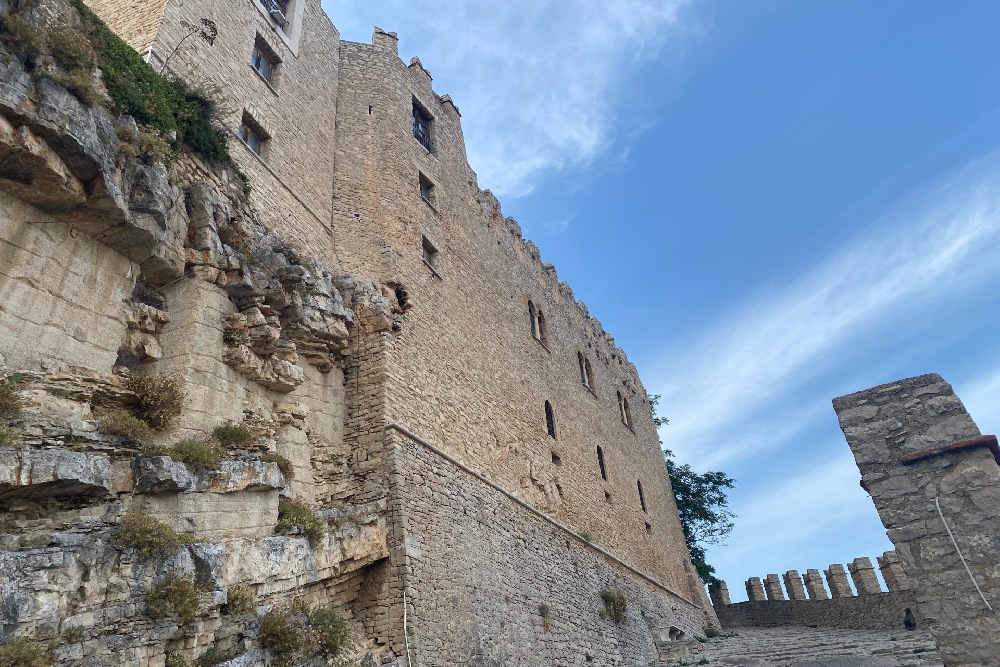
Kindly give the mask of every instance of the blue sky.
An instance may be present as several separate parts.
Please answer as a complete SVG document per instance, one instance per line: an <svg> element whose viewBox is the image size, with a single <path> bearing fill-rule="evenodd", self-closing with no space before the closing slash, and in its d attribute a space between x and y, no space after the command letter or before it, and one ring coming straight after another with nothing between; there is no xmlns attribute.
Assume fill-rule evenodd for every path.
<svg viewBox="0 0 1000 667"><path fill-rule="evenodd" d="M486 3L470 0L325 1L325 7L345 39L368 42L374 25L399 33L401 58L420 57L440 94L450 93L462 111L469 156L483 188L492 188L525 231L626 351L671 422L661 433L666 446L700 470L722 469L738 480L730 499L739 519L727 546L710 550L709 557L738 599L746 577L821 567L890 548L829 403L835 396L916 374L936 371L952 382L984 433L1000 432L1000 72L996 37L1000 3L984 0L945 3L914 0L811 2L786 1L540 0Z"/></svg>

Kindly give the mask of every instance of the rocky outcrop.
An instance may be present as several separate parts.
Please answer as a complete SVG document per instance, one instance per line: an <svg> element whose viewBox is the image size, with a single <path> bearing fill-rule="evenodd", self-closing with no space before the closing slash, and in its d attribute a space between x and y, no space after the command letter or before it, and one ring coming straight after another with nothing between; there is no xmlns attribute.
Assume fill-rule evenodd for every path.
<svg viewBox="0 0 1000 667"><path fill-rule="evenodd" d="M280 490L286 486L286 481L277 464L268 462L237 460L222 461L218 470L206 471L193 470L185 464L174 460L168 456L140 457L135 460L136 490L141 493L233 493L241 491L269 491Z"/></svg>
<svg viewBox="0 0 1000 667"><path fill-rule="evenodd" d="M0 499L15 498L38 498L86 495L102 495L112 491L111 465L108 457L64 450L35 450L24 449L0 451Z"/></svg>

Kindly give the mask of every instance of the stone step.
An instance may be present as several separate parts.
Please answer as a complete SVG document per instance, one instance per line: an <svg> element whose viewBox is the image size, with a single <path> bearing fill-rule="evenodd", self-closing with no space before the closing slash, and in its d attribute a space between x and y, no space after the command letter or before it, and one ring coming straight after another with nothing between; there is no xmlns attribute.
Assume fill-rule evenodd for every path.
<svg viewBox="0 0 1000 667"><path fill-rule="evenodd" d="M741 665L748 667L943 667L932 637L927 632L864 631L798 627L797 626L772 628L742 628L731 630L702 644L691 646L691 654L683 659L654 663L652 667L674 667L678 665L703 665L710 667ZM669 650L670 642L657 642L657 648L663 651Z"/></svg>

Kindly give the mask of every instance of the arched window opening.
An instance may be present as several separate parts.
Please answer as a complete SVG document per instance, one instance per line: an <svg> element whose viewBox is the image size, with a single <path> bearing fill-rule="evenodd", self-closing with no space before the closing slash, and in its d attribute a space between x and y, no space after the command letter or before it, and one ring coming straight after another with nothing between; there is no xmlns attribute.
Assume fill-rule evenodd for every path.
<svg viewBox="0 0 1000 667"><path fill-rule="evenodd" d="M647 512L647 508L646 505L642 486L641 481L637 480L637 488L641 506L643 512Z"/></svg>
<svg viewBox="0 0 1000 667"><path fill-rule="evenodd" d="M556 428L553 409L549 401L545 401L544 405L546 425L548 435L553 438L556 438Z"/></svg>
<svg viewBox="0 0 1000 667"><path fill-rule="evenodd" d="M529 299L528 305L530 324L531 333L534 337L538 338L537 320L537 312L535 307L533 303Z"/></svg>
<svg viewBox="0 0 1000 667"><path fill-rule="evenodd" d="M603 480L607 481L608 477L607 476L604 457L602 448L599 445L597 448L597 455L600 471L601 476Z"/></svg>

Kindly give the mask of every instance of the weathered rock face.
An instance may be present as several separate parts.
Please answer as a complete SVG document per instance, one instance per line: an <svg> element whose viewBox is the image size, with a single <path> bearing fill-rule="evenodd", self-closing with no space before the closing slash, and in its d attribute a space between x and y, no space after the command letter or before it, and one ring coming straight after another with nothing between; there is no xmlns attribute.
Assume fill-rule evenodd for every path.
<svg viewBox="0 0 1000 667"><path fill-rule="evenodd" d="M86 495L102 495L112 491L112 479L110 462L108 457L63 450L26 450L0 450L0 499L15 498L41 498Z"/></svg>
<svg viewBox="0 0 1000 667"><path fill-rule="evenodd" d="M260 667L273 657L257 641L259 613L301 599L312 605L342 607L360 597L366 569L387 559L385 502L350 508L351 471L339 463L350 459L340 440L344 409L342 367L355 312L346 302L392 314L380 287L360 281L364 295L338 290L341 273L291 250L264 226L246 200L201 180L178 181L161 162L122 153L117 133L136 133L134 120L87 107L61 86L29 74L23 60L0 49L0 239L15 251L0 262L0 284L11 297L0 315L0 376L24 370L17 387L23 408L2 423L15 440L0 432L0 645L15 638L55 638L57 664L162 666L167 654L195 658L209 647L238 654L233 664ZM105 432L104 417L111 411L132 412L140 399L124 386L130 371L112 363L124 364L140 374L178 373L197 400L185 402L180 431L147 436L164 445L192 433L204 438L226 418L255 420L259 440L233 448L214 470L201 470L164 456L143 456L135 439ZM280 515L279 496L314 495L313 468L334 467L341 501L317 515L321 536L313 539L274 534ZM181 628L175 616L152 618L145 597L169 576L193 576L199 583L197 621ZM198 543L145 554L112 538L128 512ZM195 281L222 298L217 312L183 300L205 292L184 288ZM227 612L229 593L236 585L253 599L251 612ZM37 10L57 24L75 10L63 0ZM360 660L368 650L387 654L359 636L346 653ZM257 458L278 451L290 455L280 465ZM45 338L45 355L27 352ZM71 365L93 361L97 369Z"/></svg>
<svg viewBox="0 0 1000 667"><path fill-rule="evenodd" d="M136 490L142 493L205 493L234 493L240 491L276 491L285 488L286 481L277 464L268 462L235 460L222 461L218 470L193 470L188 466L167 456L138 457L135 462Z"/></svg>

